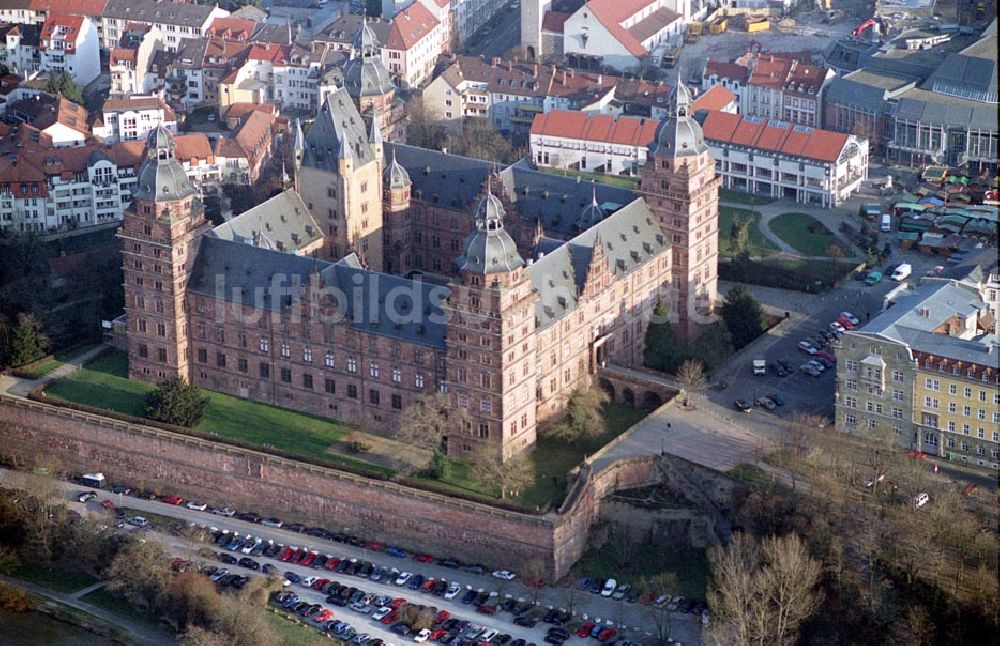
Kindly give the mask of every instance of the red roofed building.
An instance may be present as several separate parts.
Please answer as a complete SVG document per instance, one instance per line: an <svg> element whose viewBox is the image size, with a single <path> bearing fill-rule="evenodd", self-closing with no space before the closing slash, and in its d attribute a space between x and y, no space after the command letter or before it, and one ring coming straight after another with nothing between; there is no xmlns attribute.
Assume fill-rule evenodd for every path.
<svg viewBox="0 0 1000 646"><path fill-rule="evenodd" d="M206 31L205 35L210 38L218 38L243 42L249 41L258 25L254 20L229 17L216 17L209 26Z"/></svg>
<svg viewBox="0 0 1000 646"><path fill-rule="evenodd" d="M814 126L819 125L822 106L822 95L827 81L835 77L832 70L810 64L808 57L801 53L778 53L772 54L749 53L729 62L711 60L707 62L702 81L702 90L721 85L738 96L740 113L776 118L803 125Z"/></svg>
<svg viewBox="0 0 1000 646"><path fill-rule="evenodd" d="M668 39L681 35L690 13L690 0L589 0L563 23L563 52L570 66L597 69L605 66L624 71L637 67L658 48L667 46Z"/></svg>
<svg viewBox="0 0 1000 646"><path fill-rule="evenodd" d="M698 111L695 116L701 124L705 140L716 162L716 170L723 179L723 187L731 189L793 199L798 202L831 208L839 205L854 193L868 174L869 142L855 136L753 115L739 115L713 111Z"/></svg>
<svg viewBox="0 0 1000 646"><path fill-rule="evenodd" d="M399 79L401 85L405 87L417 87L431 76L438 56L446 50L450 35L444 27L424 5L419 2L415 2L400 12L392 19L383 49L383 55L389 71Z"/></svg>
<svg viewBox="0 0 1000 646"><path fill-rule="evenodd" d="M149 94L155 91L157 83L157 76L151 69L156 52L163 50L163 35L156 27L146 24L133 24L127 26L117 46L109 52L109 69L111 76L111 95L117 97L126 97L136 94Z"/></svg>
<svg viewBox="0 0 1000 646"><path fill-rule="evenodd" d="M145 140L150 131L161 125L173 132L177 131L177 119L173 109L157 96L132 96L125 99L109 99L104 102L101 112L101 125L94 124L94 134L107 143L115 143L120 141Z"/></svg>
<svg viewBox="0 0 1000 646"><path fill-rule="evenodd" d="M557 110L535 116L529 138L531 157L536 166L575 170L583 172L630 176L638 174L639 168L645 163L648 146L654 140L660 120L637 117L621 116L616 119L609 115Z"/></svg>
<svg viewBox="0 0 1000 646"><path fill-rule="evenodd" d="M51 75L67 73L81 88L97 78L100 73L100 64L99 39L95 23L87 17L80 15L61 14L49 16L43 24L38 48L41 55L40 70Z"/></svg>

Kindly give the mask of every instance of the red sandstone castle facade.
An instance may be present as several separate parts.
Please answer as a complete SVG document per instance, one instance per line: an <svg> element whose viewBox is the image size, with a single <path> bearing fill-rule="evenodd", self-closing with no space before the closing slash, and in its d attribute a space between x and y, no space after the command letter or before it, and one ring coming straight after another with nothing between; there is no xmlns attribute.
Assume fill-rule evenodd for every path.
<svg viewBox="0 0 1000 646"><path fill-rule="evenodd" d="M587 386L603 363L640 364L645 329L656 302L666 301L681 335L690 339L710 314L716 293L718 180L696 123L687 113L690 99L683 88L672 96L673 114L662 126L641 193L540 173L518 164L501 170L486 162L383 142L378 119L367 126L345 89L330 95L307 133L295 133L296 187L214 229L205 223L198 198L174 157L172 136L161 128L150 135L138 193L122 227L130 376L153 383L179 374L201 387L370 427L392 429L418 397L440 391L467 413L468 425L447 431L441 442L449 453L469 455L485 447L501 460L532 446L538 425L560 413L573 390Z"/></svg>

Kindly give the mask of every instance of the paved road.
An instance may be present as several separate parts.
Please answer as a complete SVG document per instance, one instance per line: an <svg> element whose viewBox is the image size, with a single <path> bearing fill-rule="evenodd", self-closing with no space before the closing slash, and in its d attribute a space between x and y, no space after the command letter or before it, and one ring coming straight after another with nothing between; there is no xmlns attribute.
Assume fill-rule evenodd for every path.
<svg viewBox="0 0 1000 646"><path fill-rule="evenodd" d="M459 582L462 586L495 591L501 596L509 594L515 598L532 599L532 592L519 582L503 582L490 576L481 576L433 564L424 564L408 559L397 559L384 554L281 529L268 528L231 518L222 517L159 502L99 492L99 498L85 505L76 502L75 497L86 488L71 483L59 482L65 501L73 508L86 513L108 515L100 506L100 502L106 499L141 513L146 512L182 519L186 522L245 534L250 533L278 543L311 549L345 558L365 559L374 563L436 578ZM586 614L590 617L625 617L620 623L632 626L651 626L647 617L643 617L639 606L621 603L587 593L575 593L572 605L579 616ZM434 597L433 605L457 612L472 621L493 625L516 637L527 630L511 624L507 615L486 618L457 602ZM692 614L674 613L674 636L685 643L700 643L700 625ZM538 600L542 607L568 607L570 603L566 589L545 586L539 593ZM0 468L0 481L24 486L31 478L23 473ZM540 624L526 640L540 643L548 626ZM424 594L382 585L396 596L421 597ZM355 578L334 574L336 579L346 584ZM329 529L350 532L351 528L330 524ZM336 616L355 615L353 611L340 609ZM283 571L295 568L274 562ZM365 582L375 593L377 584ZM305 568L308 574L317 575L318 571ZM181 539L171 536L171 542L180 543ZM503 562L489 564L495 567L503 567ZM397 643L399 638L394 636L389 643ZM239 571L243 569L233 566L230 570Z"/></svg>
<svg viewBox="0 0 1000 646"><path fill-rule="evenodd" d="M10 375L0 376L0 394L6 394L11 396L25 398L35 388L46 385L57 379L64 377L74 372L105 349L105 345L100 345L66 362L41 378L34 380L17 377Z"/></svg>
<svg viewBox="0 0 1000 646"><path fill-rule="evenodd" d="M125 631L134 639L136 644L150 644L156 646L168 646L174 644L174 640L147 628L120 617L104 609L79 600L78 597L97 588L93 586L75 594L65 594L25 581L10 578L0 575L0 580L10 585L21 588L27 591L53 600L61 604L77 609L93 616L108 624L115 626Z"/></svg>
<svg viewBox="0 0 1000 646"><path fill-rule="evenodd" d="M512 9L510 3L498 11L491 21L465 42L464 53L471 56L484 56L488 59L497 56L504 57L508 51L520 45L520 9ZM485 33L485 29L489 29L489 33Z"/></svg>

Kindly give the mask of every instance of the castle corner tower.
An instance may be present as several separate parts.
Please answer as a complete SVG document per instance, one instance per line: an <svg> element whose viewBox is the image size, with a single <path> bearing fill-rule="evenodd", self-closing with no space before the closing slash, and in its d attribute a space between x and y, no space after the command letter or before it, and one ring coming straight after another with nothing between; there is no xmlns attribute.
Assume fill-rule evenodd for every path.
<svg viewBox="0 0 1000 646"><path fill-rule="evenodd" d="M715 163L705 143L701 127L691 113L691 94L684 85L679 82L669 95L667 108L668 116L661 124L641 174L642 182L641 192L672 248L672 298L669 304L671 317L676 323L677 336L683 342L689 342L698 336L702 327L712 322L718 299L718 190L722 179L716 175Z"/></svg>
<svg viewBox="0 0 1000 646"><path fill-rule="evenodd" d="M200 197L176 158L173 135L163 127L157 127L147 137L145 157L139 172L137 192L118 232L123 244L125 307L128 321L127 336L130 378L153 383L180 376L190 381L188 334L185 310L185 290L198 236L208 227Z"/></svg>

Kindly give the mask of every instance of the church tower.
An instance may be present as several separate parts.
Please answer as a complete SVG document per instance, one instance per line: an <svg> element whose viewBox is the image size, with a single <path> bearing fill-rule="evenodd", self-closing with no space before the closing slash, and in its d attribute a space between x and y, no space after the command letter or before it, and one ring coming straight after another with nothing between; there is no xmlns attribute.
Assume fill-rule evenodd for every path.
<svg viewBox="0 0 1000 646"><path fill-rule="evenodd" d="M138 190L118 232L123 244L125 307L128 323L129 378L152 383L179 376L191 381L185 310L185 290L198 236L208 227L200 197L175 156L175 144L172 134L163 127L157 127L147 137L145 158L139 171Z"/></svg>
<svg viewBox="0 0 1000 646"><path fill-rule="evenodd" d="M460 281L453 282L445 307L447 318L447 358L449 389L452 402L467 415L468 426L445 437L447 452L459 455L485 456L496 461L505 461L535 442L536 372L535 306L537 295L513 240L504 228L504 208L499 198L492 193L489 178L485 193L479 203L476 214L476 228L466 239L463 255L457 259Z"/></svg>
<svg viewBox="0 0 1000 646"><path fill-rule="evenodd" d="M381 58L381 44L366 18L363 17L361 25L355 34L352 45L353 57L344 66L344 86L348 91L361 115L369 122L376 121L381 132L389 142L401 142L405 140L405 124L401 101L397 96L397 89Z"/></svg>
<svg viewBox="0 0 1000 646"><path fill-rule="evenodd" d="M648 205L659 220L659 224L672 249L672 298L669 304L671 318L676 324L675 330L679 339L687 343L697 337L701 327L712 322L717 302L718 260L718 190L722 179L716 175L715 163L706 146L701 128L691 113L691 96L689 90L679 81L668 97L668 116L661 124L641 172L641 191Z"/></svg>

